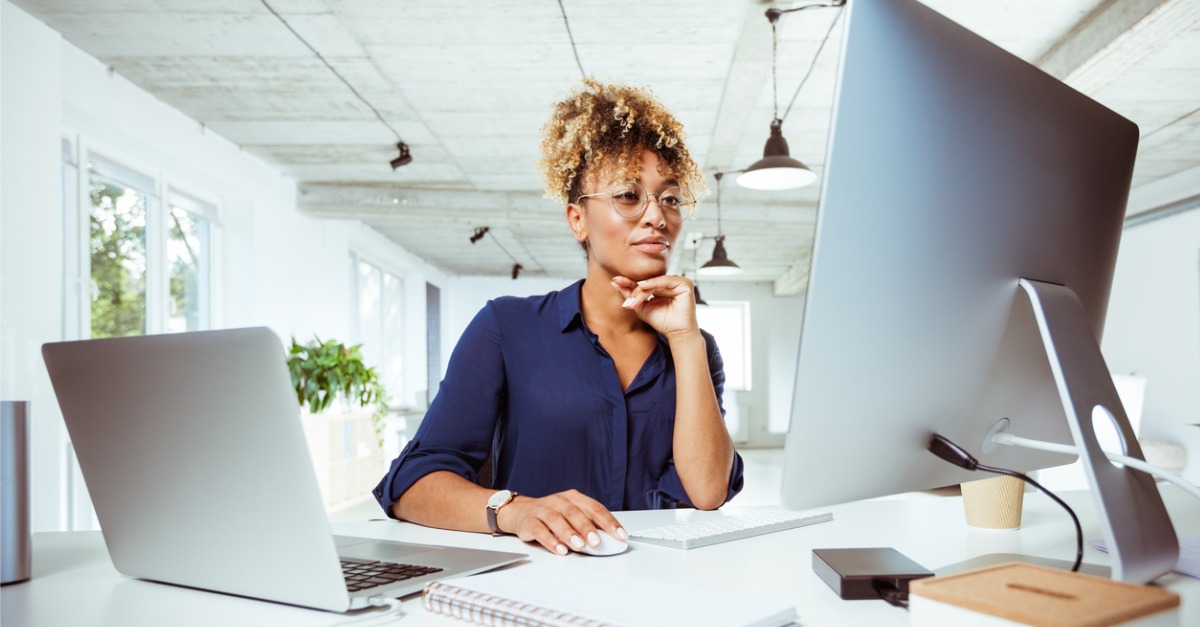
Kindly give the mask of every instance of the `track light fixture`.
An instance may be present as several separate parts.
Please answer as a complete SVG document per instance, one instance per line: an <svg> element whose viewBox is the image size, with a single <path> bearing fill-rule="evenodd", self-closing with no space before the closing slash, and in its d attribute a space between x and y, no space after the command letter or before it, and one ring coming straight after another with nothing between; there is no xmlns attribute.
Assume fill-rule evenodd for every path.
<svg viewBox="0 0 1200 627"><path fill-rule="evenodd" d="M511 276L513 280L517 279L524 266L518 262L517 258L512 255L494 235L491 240L499 247L501 251L513 261L513 265L511 269ZM469 240L473 245L484 238L490 231L490 227L485 226L475 228L473 234L469 236Z"/></svg>
<svg viewBox="0 0 1200 627"><path fill-rule="evenodd" d="M399 156L389 162L393 170L395 170L402 166L410 164L413 160L408 146L405 142L401 141L396 144L399 151Z"/></svg>

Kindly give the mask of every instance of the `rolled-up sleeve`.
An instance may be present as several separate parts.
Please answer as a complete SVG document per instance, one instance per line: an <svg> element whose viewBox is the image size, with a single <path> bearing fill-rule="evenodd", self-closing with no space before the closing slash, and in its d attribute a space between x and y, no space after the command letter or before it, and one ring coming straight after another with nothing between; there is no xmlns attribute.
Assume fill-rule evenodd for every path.
<svg viewBox="0 0 1200 627"><path fill-rule="evenodd" d="M446 375L437 394L412 440L392 463L389 470L372 492L388 516L395 518L391 507L419 479L435 471L450 471L472 481L489 454L498 420L505 408L505 372L499 330L493 304L489 302L476 316L464 331L451 356Z"/></svg>
<svg viewBox="0 0 1200 627"><path fill-rule="evenodd" d="M673 459L654 490L647 495L646 507L653 509L674 508L680 503L690 504L690 500L683 486ZM704 331L707 349L709 369L721 416L726 416L723 401L725 378L722 358L714 338ZM727 494L725 502L729 501L741 491L744 485L744 463L737 451L732 463Z"/></svg>

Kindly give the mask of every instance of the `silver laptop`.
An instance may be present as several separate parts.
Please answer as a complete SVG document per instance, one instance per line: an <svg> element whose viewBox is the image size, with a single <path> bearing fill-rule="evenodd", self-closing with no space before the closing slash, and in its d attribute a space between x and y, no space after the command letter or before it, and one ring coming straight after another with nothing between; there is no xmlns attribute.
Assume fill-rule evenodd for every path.
<svg viewBox="0 0 1200 627"><path fill-rule="evenodd" d="M397 597L418 591L433 580L483 571L521 560L527 555L334 536L324 509L279 338L266 328L243 329L45 344L42 352L115 569L128 576L265 600L340 612L372 605L371 597ZM391 574L367 578L374 587L356 590L375 561L408 565L390 568ZM343 576L343 559L356 576L351 586Z"/></svg>

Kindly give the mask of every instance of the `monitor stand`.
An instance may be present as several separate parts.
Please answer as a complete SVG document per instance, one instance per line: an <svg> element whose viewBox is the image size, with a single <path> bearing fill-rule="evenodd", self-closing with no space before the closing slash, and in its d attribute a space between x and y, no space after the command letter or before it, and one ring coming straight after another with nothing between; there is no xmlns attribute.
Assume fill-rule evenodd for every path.
<svg viewBox="0 0 1200 627"><path fill-rule="evenodd" d="M1111 562L1111 579L1134 583L1147 583L1175 568L1179 553L1178 539L1155 482L1148 474L1110 462L1099 444L1094 426L1096 421L1110 421L1116 429L1127 456L1144 459L1084 310L1075 293L1065 286L1022 278L1018 284L1028 293L1068 422L1088 479Z"/></svg>

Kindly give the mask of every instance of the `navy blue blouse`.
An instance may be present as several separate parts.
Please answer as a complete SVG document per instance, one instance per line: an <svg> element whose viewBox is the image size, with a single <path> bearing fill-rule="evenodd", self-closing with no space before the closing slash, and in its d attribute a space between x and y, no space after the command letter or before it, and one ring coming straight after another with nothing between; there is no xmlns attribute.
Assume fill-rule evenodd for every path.
<svg viewBox="0 0 1200 627"><path fill-rule="evenodd" d="M674 366L667 341L663 336L626 391L621 389L613 360L585 324L580 311L580 281L559 292L528 298L504 297L488 302L464 331L450 359L447 374L418 431L373 492L389 517L393 503L420 478L434 471L451 471L472 481L490 453L499 420L502 428L493 485L537 497L576 488L614 511L669 508L689 501L671 458L676 398ZM724 382L723 363L712 336L704 331L709 367L720 407ZM735 454L727 500L743 488L743 461Z"/></svg>

